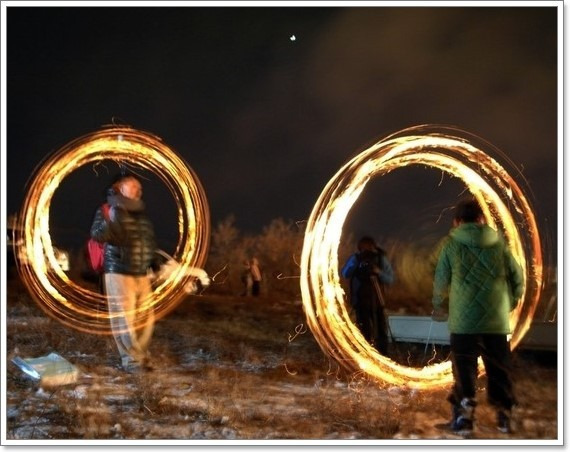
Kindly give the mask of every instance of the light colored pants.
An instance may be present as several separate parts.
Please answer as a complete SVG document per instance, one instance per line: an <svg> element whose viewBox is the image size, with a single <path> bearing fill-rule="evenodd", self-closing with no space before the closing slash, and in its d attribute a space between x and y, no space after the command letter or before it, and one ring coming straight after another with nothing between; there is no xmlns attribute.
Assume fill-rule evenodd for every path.
<svg viewBox="0 0 570 452"><path fill-rule="evenodd" d="M131 361L141 361L145 359L150 341L153 333L155 318L153 309L143 309L150 301L148 297L152 292L151 282L147 276L134 276L111 273L105 273L105 289L108 301L111 325L112 330L124 367Z"/></svg>

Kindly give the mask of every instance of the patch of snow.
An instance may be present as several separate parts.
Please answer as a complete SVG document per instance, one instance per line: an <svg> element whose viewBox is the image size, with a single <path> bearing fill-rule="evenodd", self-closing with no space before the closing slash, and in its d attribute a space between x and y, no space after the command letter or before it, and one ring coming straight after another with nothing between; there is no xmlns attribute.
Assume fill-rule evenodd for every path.
<svg viewBox="0 0 570 452"><path fill-rule="evenodd" d="M19 416L20 412L18 408L14 407L8 407L6 413L7 419L16 418Z"/></svg>
<svg viewBox="0 0 570 452"><path fill-rule="evenodd" d="M41 429L35 425L29 426L27 425L22 427L16 428L13 433L13 437L17 440L20 439L48 439L49 435Z"/></svg>
<svg viewBox="0 0 570 452"><path fill-rule="evenodd" d="M130 395L126 394L116 393L114 394L105 394L103 398L104 401L115 404L122 403L126 402L126 401L130 400Z"/></svg>
<svg viewBox="0 0 570 452"><path fill-rule="evenodd" d="M47 399L51 397L53 393L53 391L46 391L41 387L39 387L35 395L41 398L43 398Z"/></svg>
<svg viewBox="0 0 570 452"><path fill-rule="evenodd" d="M167 388L165 392L167 396L174 397L183 397L188 395L193 389L192 385L187 385L187 387L178 388L174 387Z"/></svg>
<svg viewBox="0 0 570 452"><path fill-rule="evenodd" d="M82 353L78 351L74 352L71 352L67 354L71 357L84 358L92 358L96 356L95 354L90 354Z"/></svg>
<svg viewBox="0 0 570 452"><path fill-rule="evenodd" d="M221 435L223 439L236 439L237 437L236 431L230 428L224 427L221 432Z"/></svg>
<svg viewBox="0 0 570 452"><path fill-rule="evenodd" d="M80 385L82 386L78 386L70 393L71 397L73 397L79 399L83 399L87 397L88 387L87 385Z"/></svg>
<svg viewBox="0 0 570 452"><path fill-rule="evenodd" d="M204 361L208 362L217 361L217 356L213 355L215 354L205 352L203 349L199 349L192 352L184 353L181 357L180 362L180 366L187 369L199 369L199 363Z"/></svg>

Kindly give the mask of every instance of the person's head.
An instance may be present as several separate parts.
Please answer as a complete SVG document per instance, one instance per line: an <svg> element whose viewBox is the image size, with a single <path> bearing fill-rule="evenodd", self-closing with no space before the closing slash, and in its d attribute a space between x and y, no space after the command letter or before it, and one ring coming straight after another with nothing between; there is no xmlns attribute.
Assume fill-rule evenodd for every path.
<svg viewBox="0 0 570 452"><path fill-rule="evenodd" d="M122 175L113 183L112 187L116 193L119 193L125 197L131 199L137 200L141 199L142 195L142 185L136 177L132 175Z"/></svg>
<svg viewBox="0 0 570 452"><path fill-rule="evenodd" d="M372 251L376 249L376 245L375 241L372 237L368 236L363 236L358 242L357 247L359 252L368 251Z"/></svg>
<svg viewBox="0 0 570 452"><path fill-rule="evenodd" d="M482 210L478 202L473 198L468 198L458 203L455 210L454 223L456 225L464 223L482 223L484 220L484 215Z"/></svg>

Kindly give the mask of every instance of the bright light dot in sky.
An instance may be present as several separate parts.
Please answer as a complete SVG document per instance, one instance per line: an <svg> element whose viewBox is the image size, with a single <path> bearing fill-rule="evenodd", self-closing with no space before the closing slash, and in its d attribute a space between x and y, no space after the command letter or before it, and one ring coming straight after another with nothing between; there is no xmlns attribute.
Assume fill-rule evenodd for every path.
<svg viewBox="0 0 570 452"><path fill-rule="evenodd" d="M295 41L296 40L296 36L295 35L291 35L290 38L291 41Z"/></svg>

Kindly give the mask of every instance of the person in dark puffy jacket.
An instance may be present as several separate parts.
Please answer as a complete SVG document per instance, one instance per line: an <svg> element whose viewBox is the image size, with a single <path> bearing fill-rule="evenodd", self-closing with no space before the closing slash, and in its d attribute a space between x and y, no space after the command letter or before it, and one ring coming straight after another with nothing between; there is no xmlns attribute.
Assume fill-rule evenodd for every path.
<svg viewBox="0 0 570 452"><path fill-rule="evenodd" d="M393 283L394 276L392 268L384 250L378 247L372 237L365 236L360 239L357 246L358 252L350 256L341 271L342 277L350 279L350 289L351 303L355 311L357 324L365 339L384 355L388 354L388 327L382 291L384 285Z"/></svg>
<svg viewBox="0 0 570 452"><path fill-rule="evenodd" d="M490 404L496 408L497 426L504 433L512 432L511 413L515 400L510 372L510 349L507 335L511 333L510 312L515 309L524 289L522 269L514 258L501 235L486 224L481 207L476 200L470 198L459 203L456 207L454 225L442 246L435 271L432 302L434 307L433 319L443 319L444 301L448 295L448 326L450 334L451 359L454 378L454 386L448 399L452 406L451 430L468 433L473 430L478 356L482 357L487 377L487 396Z"/></svg>
<svg viewBox="0 0 570 452"><path fill-rule="evenodd" d="M104 244L104 285L111 317L111 326L121 359L123 368L130 371L150 367L148 349L154 327L154 312L150 305L152 289L147 271L156 265L157 249L153 225L145 213L145 207L142 198L142 186L138 179L131 175L123 175L114 183L106 201L110 206L107 220L100 207L97 211L91 229L91 237Z"/></svg>

